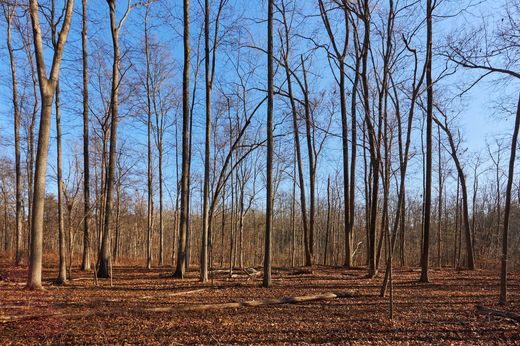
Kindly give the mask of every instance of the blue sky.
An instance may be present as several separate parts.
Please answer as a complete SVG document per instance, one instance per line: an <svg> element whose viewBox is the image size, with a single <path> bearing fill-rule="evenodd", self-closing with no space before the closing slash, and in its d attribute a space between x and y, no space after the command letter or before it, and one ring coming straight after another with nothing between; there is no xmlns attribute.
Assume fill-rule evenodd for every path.
<svg viewBox="0 0 520 346"><path fill-rule="evenodd" d="M455 124L461 127L466 147L473 152L485 152L486 141L496 135L508 135L513 126L511 117L507 118L497 110L496 105L498 101L506 104L509 100L513 107L517 98L518 83L501 81L489 76L465 95L457 107L460 114ZM63 101L63 126L65 153L64 162L65 170L74 146L81 152L81 119L78 89L70 88L64 91ZM0 68L0 138L4 155L12 157L14 150L12 144L12 121L9 84L10 78L5 41L0 43L0 58L3 63ZM471 25L477 23L484 14L497 13L496 9L506 0L499 1L485 1L474 7L467 13L454 19L439 19L435 22L439 40L445 33L458 29L460 25ZM175 0L173 8L173 17L155 29L154 34L170 48L173 57L180 62L182 57L181 32L181 0ZM72 68L79 57L79 34L80 16L76 15L73 21L74 28L69 38L61 77L65 80L78 73L77 67ZM131 150L137 150L144 156L145 128L140 122L122 120L120 142L126 139ZM323 176L335 170L339 165L341 159L338 141L329 140L326 150L321 159L321 171ZM123 32L129 42L139 42L142 38L142 10L136 9L130 15ZM237 0L230 3L252 23L254 19L264 18L265 2L245 2ZM314 79L319 87L331 85L332 81L329 68L322 55L317 55L311 68L319 74ZM106 20L94 24L90 23L90 37L110 42ZM263 23L256 23L251 25L250 31L255 43L260 46L265 46L265 32ZM478 77L477 72L462 72L438 85L439 89L459 83L465 78L474 79ZM194 144L198 146L202 140L203 117L199 107L196 112L194 122ZM96 19L102 18L108 11L104 1L96 2L90 1L89 10ZM219 57L220 64L217 70L217 80L225 80L229 70L224 52L221 50ZM173 190L174 158L170 156L165 165L167 183ZM193 15L192 36L196 36L200 19L198 2L192 2ZM200 150L194 149L193 171L201 170ZM469 1L447 2L441 11L469 3ZM51 140L49 163L54 167L55 143ZM263 122L266 112L258 112L258 121ZM0 37L5 37L5 26L3 22L0 28ZM180 63L175 77L180 86ZM48 190L53 191L54 184L49 180ZM76 0L76 8L79 12L81 3ZM320 22L313 19L313 25L317 28ZM111 57L107 54L106 63L110 64ZM166 134L171 142L173 133ZM198 93L202 98L203 90L199 89ZM47 173L52 174L53 169L49 168ZM311 30L315 27L306 27L305 30ZM156 13L165 14L162 9ZM108 53L111 45L107 45ZM19 47L19 41L14 44Z"/></svg>

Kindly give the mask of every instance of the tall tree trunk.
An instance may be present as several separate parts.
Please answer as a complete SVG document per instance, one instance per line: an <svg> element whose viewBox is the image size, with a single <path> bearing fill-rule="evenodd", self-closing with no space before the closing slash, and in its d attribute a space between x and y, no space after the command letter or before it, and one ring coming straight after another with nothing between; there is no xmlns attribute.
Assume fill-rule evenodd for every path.
<svg viewBox="0 0 520 346"><path fill-rule="evenodd" d="M208 241L209 219L209 180L210 170L211 140L211 86L210 67L209 26L209 13L210 11L209 0L205 0L204 15L204 29L205 51L205 107L206 114L205 123L205 138L204 161L203 203L203 212L202 239L200 261L200 279L203 283L208 281Z"/></svg>
<svg viewBox="0 0 520 346"><path fill-rule="evenodd" d="M364 39L362 53L362 69L361 76L363 88L363 97L365 117L371 162L371 168L372 182L369 201L368 254L368 276L373 277L377 274L376 259L376 232L377 220L378 200L379 178L379 170L380 158L378 146L378 139L376 135L374 126L371 118L370 99L370 95L368 79L368 55L370 48L370 23L371 21L370 8L367 0L363 6Z"/></svg>
<svg viewBox="0 0 520 346"><path fill-rule="evenodd" d="M443 185L444 185L443 181L442 162L441 143L441 139L440 126L438 126L438 162L438 205L437 228L437 262L439 268L442 268L442 259L441 255L442 245L442 216L443 208L442 210L443 198ZM474 214L476 209L473 209Z"/></svg>
<svg viewBox="0 0 520 346"><path fill-rule="evenodd" d="M462 205L463 223L466 245L466 267L471 270L475 269L474 250L469 217L469 200L466 180L462 165L458 157L456 145L452 134L448 127L446 120L445 119L445 124L441 124L436 118L436 122L446 133L451 150L451 155L454 161L458 175L459 180L462 193Z"/></svg>
<svg viewBox="0 0 520 346"><path fill-rule="evenodd" d="M315 198L316 190L315 185L316 173L315 152L312 139L311 128L311 115L309 93L307 78L303 55L301 55L300 58L303 73L304 81L302 92L304 96L304 111L305 117L306 139L309 164L309 183L310 197L309 220L309 244L311 259L314 263L314 250L315 244L314 238L315 234L315 210L316 196Z"/></svg>
<svg viewBox="0 0 520 346"><path fill-rule="evenodd" d="M453 245L454 243L453 256L453 268L457 268L458 263L457 258L457 252L458 246L459 228L459 213L460 207L459 209L460 199L460 181L461 180L457 179L456 201L455 210L455 227L454 240Z"/></svg>
<svg viewBox="0 0 520 346"><path fill-rule="evenodd" d="M34 183L35 144L34 137L35 128L39 109L38 80L33 53L31 49L31 45L30 38L17 26L19 32L23 42L23 48L29 65L32 84L32 90L34 101L31 114L31 118L27 130L27 156L26 160L27 182L27 193L28 197L27 210L27 228L29 231L27 234L26 241L24 247L28 249L30 248L30 230L32 229L32 219Z"/></svg>
<svg viewBox="0 0 520 346"><path fill-rule="evenodd" d="M15 264L20 266L22 259L22 224L23 220L22 207L22 182L20 149L20 108L18 102L18 93L17 78L15 60L11 39L11 31L12 19L15 14L17 4L16 0L12 4L8 1L2 3L4 14L7 24L7 33L6 38L10 64L12 93L12 100L14 116L14 128L15 150L15 207L16 227L15 244L16 248L15 259Z"/></svg>
<svg viewBox="0 0 520 346"><path fill-rule="evenodd" d="M420 282L429 282L428 272L429 264L430 222L431 224L431 196L432 174L432 137L433 115L433 94L432 65L432 0L427 0L427 13L426 17L427 27L427 44L426 69L427 105L426 116L427 120L426 137L426 160L424 210L423 239L421 257L421 273Z"/></svg>
<svg viewBox="0 0 520 346"><path fill-rule="evenodd" d="M331 201L331 191L330 180L330 176L328 176L327 183L327 206L326 227L325 241L324 250L324 265L327 265L327 258L329 245L329 241L331 230L331 214L332 210Z"/></svg>
<svg viewBox="0 0 520 346"><path fill-rule="evenodd" d="M111 118L109 155L108 162L108 170L106 180L106 197L104 219L103 233L99 255L98 263L97 276L101 278L109 278L111 275L110 267L111 263L111 251L110 246L113 199L115 180L115 172L117 156L117 138L118 116L118 101L120 82L120 76L119 72L120 66L119 32L122 22L117 25L116 18L116 0L107 0L109 6L110 16L110 22L113 50L112 84L110 110Z"/></svg>
<svg viewBox="0 0 520 346"><path fill-rule="evenodd" d="M160 239L159 250L159 266L164 266L164 222L163 187L163 150L162 137L158 142L158 168L159 190L159 235Z"/></svg>
<svg viewBox="0 0 520 346"><path fill-rule="evenodd" d="M61 129L61 106L59 81L56 83L55 98L56 143L57 149L57 174L56 178L57 182L58 224L58 239L59 253L58 276L55 283L61 284L65 284L67 280L66 249L66 245L63 210L63 198L64 194L62 180L62 152ZM51 4L50 15L51 37L53 49L56 50L57 46L56 36L55 9L55 0L51 0Z"/></svg>
<svg viewBox="0 0 520 346"><path fill-rule="evenodd" d="M146 66L146 74L147 114L147 269L151 269L152 265L152 249L153 227L153 183L152 160L152 122L151 115L152 117L151 100L151 90L150 81L151 77L150 66L151 62L149 42L148 23L148 19L151 4L147 4L144 21L145 46Z"/></svg>
<svg viewBox="0 0 520 346"><path fill-rule="evenodd" d="M121 210L121 184L118 178L118 181L116 189L116 208L115 237L113 253L114 259L114 263L117 263L121 250L120 246L121 240L120 234L121 232L120 216Z"/></svg>
<svg viewBox="0 0 520 346"><path fill-rule="evenodd" d="M296 192L296 154L295 152L293 162L293 172L292 187L291 210L291 267L295 267L296 255L296 224L295 220L296 216L295 214Z"/></svg>
<svg viewBox="0 0 520 346"><path fill-rule="evenodd" d="M352 265L352 241L353 237L352 233L353 229L354 191L355 184L352 178L356 170L351 168L350 172L352 181L349 184L349 165L348 132L347 107L345 84L345 60L348 49L349 41L349 21L348 8L345 4L342 8L344 16L344 43L342 49L339 48L338 43L333 32L323 0L319 1L320 14L326 30L332 45L339 69L339 82L340 106L342 130L343 179L344 214L345 260L343 265L349 269ZM359 59L356 59L356 74L354 80L352 92L353 93L352 100L353 104L352 111L352 141L352 151L353 149L351 163L355 168L355 132L356 120L355 99L357 84L359 80L358 74L359 66Z"/></svg>
<svg viewBox="0 0 520 346"><path fill-rule="evenodd" d="M519 95L513 135L511 143L511 151L509 165L505 204L502 246L501 270L500 279L500 292L499 303L504 305L507 301L507 272L508 250L508 242L509 220L511 204L511 196L515 163L519 129L520 127L520 95Z"/></svg>
<svg viewBox="0 0 520 346"><path fill-rule="evenodd" d="M83 193L84 197L83 222L83 252L81 268L82 271L89 271L91 266L90 259L90 233L89 229L90 215L90 172L89 149L89 97L88 82L89 78L88 71L87 33L87 0L82 0L82 55L83 89L83 153L84 189Z"/></svg>
<svg viewBox="0 0 520 346"><path fill-rule="evenodd" d="M266 198L266 217L264 255L264 264L263 287L269 287L272 285L271 272L272 253L271 252L272 239L273 203L273 151L274 147L273 128L273 100L274 96L273 67L273 18L274 0L268 0L268 15L267 24L268 38L267 61L267 80L268 84L267 117L267 165Z"/></svg>
<svg viewBox="0 0 520 346"><path fill-rule="evenodd" d="M352 88L351 101L351 138L350 169L349 206L348 238L350 250L347 255L347 249L345 250L346 254L344 265L348 268L353 265L353 255L354 257L352 246L353 246L354 230L355 214L356 170L357 148L357 99L359 79L360 61L358 54L356 54L356 72Z"/></svg>
<svg viewBox="0 0 520 346"><path fill-rule="evenodd" d="M56 280L57 284L65 284L67 280L66 251L66 245L64 224L63 211L63 195L62 172L62 156L61 133L60 95L59 82L56 87L55 104L56 130L57 160L57 173L56 180L57 178L58 222L59 254L59 265L58 276Z"/></svg>
<svg viewBox="0 0 520 346"><path fill-rule="evenodd" d="M289 64L290 43L289 38L289 33L285 18L285 13L282 13L285 31L285 49L282 55L284 64L287 82L288 95L291 107L292 121L292 125L294 136L295 157L298 170L298 182L300 193L300 206L302 221L305 262L306 266L312 266L312 260L309 237L309 229L307 217L307 212L305 187L300 140L298 121L298 112L292 86L292 76Z"/></svg>
<svg viewBox="0 0 520 346"><path fill-rule="evenodd" d="M238 243L239 257L238 255L239 263L239 268L244 270L244 258L243 249L244 231L245 209L244 202L244 195L245 183L241 180L239 187L239 203L238 207L239 209L238 231L239 237Z"/></svg>
<svg viewBox="0 0 520 346"><path fill-rule="evenodd" d="M225 198L226 194L225 185L223 190L222 197L222 206L221 227L221 263L220 265L222 269L224 266L225 251L224 247L225 233L226 218L225 209Z"/></svg>
<svg viewBox="0 0 520 346"><path fill-rule="evenodd" d="M185 271L186 251L188 219L189 187L189 146L190 136L189 132L190 124L189 93L190 59L190 8L190 0L183 0L183 14L184 30L183 34L184 50L183 81L182 92L183 90L183 111L182 154L181 188L180 209L180 223L177 260L175 273L173 275L178 278L183 278Z"/></svg>

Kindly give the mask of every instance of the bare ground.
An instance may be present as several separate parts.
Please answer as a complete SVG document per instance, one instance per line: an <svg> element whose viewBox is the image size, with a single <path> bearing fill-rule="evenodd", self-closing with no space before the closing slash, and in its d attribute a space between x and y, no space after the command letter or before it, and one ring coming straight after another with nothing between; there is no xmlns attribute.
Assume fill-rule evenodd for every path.
<svg viewBox="0 0 520 346"><path fill-rule="evenodd" d="M274 286L269 289L260 288L261 277L250 278L245 273L232 278L219 271L208 285L200 284L196 270L191 272L185 280L169 278L170 268L155 269L148 271L136 266L114 267L113 288L108 280L101 280L95 287L92 274L73 271L74 279L65 286L56 286L51 282L57 273L48 269L44 270L45 291L39 292L24 290L26 269L13 267L1 262L0 267L0 344L172 344L391 344L520 344L520 324L509 319L482 315L475 310L476 304L520 313L520 277L517 272L509 275L509 304L500 308L496 305L498 290L498 275L493 272L480 270L474 271L432 270L429 284L418 284L419 270L403 269L394 271L394 320L388 320L388 299L378 297L382 275L370 280L365 277L366 270L346 270L342 268L318 267L311 270L274 270ZM278 305L197 311L182 311L186 305L238 302L246 300L309 295L337 291L353 291L354 297L287 305ZM171 307L172 311L160 313L151 309Z"/></svg>

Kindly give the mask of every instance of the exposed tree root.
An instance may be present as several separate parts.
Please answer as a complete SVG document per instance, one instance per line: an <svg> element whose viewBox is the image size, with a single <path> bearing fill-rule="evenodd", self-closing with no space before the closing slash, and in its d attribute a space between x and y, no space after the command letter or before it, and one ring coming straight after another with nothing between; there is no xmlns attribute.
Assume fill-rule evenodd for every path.
<svg viewBox="0 0 520 346"><path fill-rule="evenodd" d="M489 308L485 307L481 305L476 305L477 312L481 313L482 314L490 315L507 318L513 320L517 322L520 322L520 314L519 314L512 312L501 310Z"/></svg>

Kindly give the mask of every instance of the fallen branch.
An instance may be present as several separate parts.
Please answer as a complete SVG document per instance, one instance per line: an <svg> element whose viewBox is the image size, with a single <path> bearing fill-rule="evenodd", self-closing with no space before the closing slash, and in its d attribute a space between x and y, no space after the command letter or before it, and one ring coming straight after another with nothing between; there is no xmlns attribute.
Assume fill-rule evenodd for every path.
<svg viewBox="0 0 520 346"><path fill-rule="evenodd" d="M27 320L38 320L50 318L56 318L79 319L91 316L110 316L114 314L111 312L104 312L92 310L88 311L84 311L79 313L73 313L61 312L41 314L22 315L8 316L0 316L0 323L10 323L22 321Z"/></svg>
<svg viewBox="0 0 520 346"><path fill-rule="evenodd" d="M481 305L476 305L477 312L481 313L482 314L490 315L507 318L511 319L517 322L520 322L520 314L519 314L512 312L501 310L489 308L485 307Z"/></svg>
<svg viewBox="0 0 520 346"><path fill-rule="evenodd" d="M257 270L254 268L246 268L241 270L250 277L262 276L262 272Z"/></svg>
<svg viewBox="0 0 520 346"><path fill-rule="evenodd" d="M286 297L275 299L253 300L238 302L210 304L187 305L176 307L150 308L144 309L147 311L160 312L183 311L198 311L230 308L253 307L265 305L293 304L314 301L328 300L338 298L347 298L355 296L352 292L330 292L316 295L304 296Z"/></svg>

